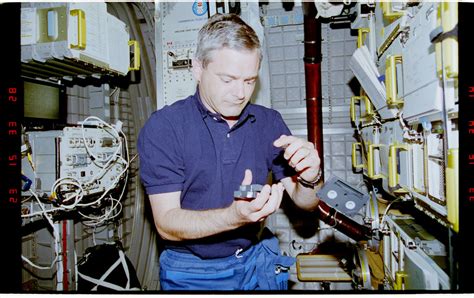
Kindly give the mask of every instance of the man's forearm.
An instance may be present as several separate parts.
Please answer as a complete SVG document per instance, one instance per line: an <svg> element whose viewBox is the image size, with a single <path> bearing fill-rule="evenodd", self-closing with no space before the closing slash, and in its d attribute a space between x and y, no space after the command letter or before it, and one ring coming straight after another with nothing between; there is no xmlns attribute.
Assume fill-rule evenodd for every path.
<svg viewBox="0 0 474 298"><path fill-rule="evenodd" d="M162 237L168 240L177 241L196 239L210 236L234 229L242 225L239 221L232 208L228 207L223 209L203 210L204 211L194 210L189 210L177 208L167 211L163 217L155 220L156 225L159 232Z"/></svg>

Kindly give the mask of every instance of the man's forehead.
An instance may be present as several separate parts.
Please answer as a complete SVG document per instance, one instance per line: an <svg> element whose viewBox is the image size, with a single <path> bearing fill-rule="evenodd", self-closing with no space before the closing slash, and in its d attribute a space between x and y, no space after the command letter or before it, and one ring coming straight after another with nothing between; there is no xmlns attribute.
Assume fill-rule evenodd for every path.
<svg viewBox="0 0 474 298"><path fill-rule="evenodd" d="M225 74L231 76L240 76L242 71L246 72L248 76L257 76L260 63L258 58L254 60L250 57L244 57L239 54L252 56L254 53L250 51L241 51L225 49L220 50L213 50L208 61L206 68L212 69L214 73ZM254 69L252 62L257 62ZM241 59L232 59L235 57Z"/></svg>

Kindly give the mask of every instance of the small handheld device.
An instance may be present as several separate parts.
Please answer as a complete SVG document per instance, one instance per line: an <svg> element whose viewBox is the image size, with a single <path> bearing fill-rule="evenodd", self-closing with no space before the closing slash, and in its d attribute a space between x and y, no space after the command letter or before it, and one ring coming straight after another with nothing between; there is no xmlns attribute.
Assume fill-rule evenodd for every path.
<svg viewBox="0 0 474 298"><path fill-rule="evenodd" d="M259 184L253 184L249 185L241 185L237 191L234 191L234 198L237 199L241 199L250 201L251 200L255 199L258 193L262 190L263 186Z"/></svg>

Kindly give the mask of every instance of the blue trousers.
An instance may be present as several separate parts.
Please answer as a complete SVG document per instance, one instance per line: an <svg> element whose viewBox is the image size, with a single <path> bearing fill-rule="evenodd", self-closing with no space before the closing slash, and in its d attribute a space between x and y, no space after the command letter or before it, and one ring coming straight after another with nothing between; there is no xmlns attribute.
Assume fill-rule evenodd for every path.
<svg viewBox="0 0 474 298"><path fill-rule="evenodd" d="M211 259L202 259L192 254L174 251L169 249L164 250L160 257L160 284L162 290L287 290L290 266L295 263L295 257L281 256L277 238L273 237L261 241L242 253L223 258Z"/></svg>

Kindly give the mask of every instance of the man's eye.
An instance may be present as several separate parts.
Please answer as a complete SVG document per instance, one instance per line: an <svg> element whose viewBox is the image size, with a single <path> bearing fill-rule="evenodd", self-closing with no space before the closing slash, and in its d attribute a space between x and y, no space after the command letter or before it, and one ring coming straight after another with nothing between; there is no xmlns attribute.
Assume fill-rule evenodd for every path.
<svg viewBox="0 0 474 298"><path fill-rule="evenodd" d="M252 85L255 84L256 80L248 80L250 81L246 81L246 82L248 85Z"/></svg>
<svg viewBox="0 0 474 298"><path fill-rule="evenodd" d="M229 83L233 80L225 78L221 78L221 80L225 83Z"/></svg>

